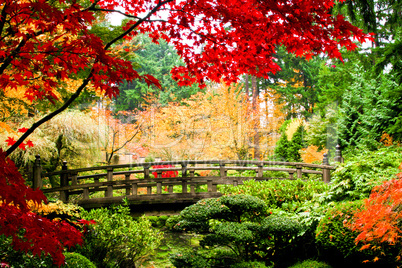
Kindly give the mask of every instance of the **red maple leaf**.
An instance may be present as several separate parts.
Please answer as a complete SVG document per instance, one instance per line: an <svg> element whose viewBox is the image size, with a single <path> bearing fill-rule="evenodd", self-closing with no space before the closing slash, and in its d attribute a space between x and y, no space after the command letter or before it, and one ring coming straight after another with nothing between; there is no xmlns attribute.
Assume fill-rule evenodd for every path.
<svg viewBox="0 0 402 268"><path fill-rule="evenodd" d="M23 150L25 150L26 145L27 144L23 142L17 147Z"/></svg>
<svg viewBox="0 0 402 268"><path fill-rule="evenodd" d="M9 137L4 141L6 142L8 146L12 146L16 142L14 138L10 137Z"/></svg>
<svg viewBox="0 0 402 268"><path fill-rule="evenodd" d="M28 128L23 127L23 128L18 129L18 132L24 133L29 130L28 129Z"/></svg>
<svg viewBox="0 0 402 268"><path fill-rule="evenodd" d="M32 148L33 146L34 148L34 145L31 140L27 140L26 144L27 146Z"/></svg>

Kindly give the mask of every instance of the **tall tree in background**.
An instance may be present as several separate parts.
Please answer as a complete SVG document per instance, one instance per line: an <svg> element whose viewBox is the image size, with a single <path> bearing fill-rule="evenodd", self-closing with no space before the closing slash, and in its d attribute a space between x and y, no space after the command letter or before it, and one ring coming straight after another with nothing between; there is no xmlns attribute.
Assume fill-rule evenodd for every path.
<svg viewBox="0 0 402 268"><path fill-rule="evenodd" d="M260 107L256 108L250 103L239 85L230 85L221 84L208 87L205 93L201 92L182 102L184 104L172 103L165 107L161 107L154 112L151 128L152 132L149 136L152 140L146 143L151 144L151 151L167 159L248 159L255 148L254 141L256 121L260 122L265 115ZM271 125L266 123L265 129L266 135L260 139L266 144L271 143L269 134ZM261 127L258 122L259 132Z"/></svg>
<svg viewBox="0 0 402 268"><path fill-rule="evenodd" d="M260 92L259 87L257 83L257 78L254 76L251 77L252 87L252 106L253 112L255 115L259 114L260 104L259 99L260 101ZM255 120L254 118L254 134L253 141L254 153L254 157L255 159L259 159L261 158L260 151L260 134L258 130L259 130L260 124L260 120L256 118Z"/></svg>
<svg viewBox="0 0 402 268"><path fill-rule="evenodd" d="M279 47L276 54L278 64L281 68L281 71L270 76L271 79L263 80L263 85L275 90L281 97L277 100L280 104L284 104L283 109L287 119L295 118L301 116L308 118L312 114L314 106L318 103L318 98L320 94L320 90L317 86L317 78L321 65L324 64L324 60L319 57L315 57L309 60L304 59L291 54L287 54L285 48Z"/></svg>
<svg viewBox="0 0 402 268"><path fill-rule="evenodd" d="M183 66L184 62L180 58L173 46L169 45L166 41L162 39L158 40L158 44L153 43L151 39L145 35L141 35L135 38L135 42L137 45L133 61L138 67L136 70L141 74L152 74L160 83L161 87L151 86L150 88L146 83L139 81L135 81L129 82L125 81L119 86L120 94L115 98L114 105L116 111L125 110L144 109L146 105L146 99L151 93L159 99L159 103L164 106L171 102L175 102L190 97L201 89L196 85L179 87L177 81L173 80L170 73L173 67L178 66Z"/></svg>

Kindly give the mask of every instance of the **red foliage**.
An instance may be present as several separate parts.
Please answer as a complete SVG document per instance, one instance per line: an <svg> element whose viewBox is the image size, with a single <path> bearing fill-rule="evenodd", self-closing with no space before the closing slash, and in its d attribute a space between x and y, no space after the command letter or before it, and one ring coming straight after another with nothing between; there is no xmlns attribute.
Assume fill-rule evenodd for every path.
<svg viewBox="0 0 402 268"><path fill-rule="evenodd" d="M38 205L47 199L39 189L34 190L26 185L23 178L14 164L10 159L5 157L5 154L0 148L0 233L13 238L13 246L15 250L20 250L25 252L29 251L36 255L47 254L51 255L55 264L59 266L64 263L63 248L72 246L82 243L82 234L68 223L61 221L52 221L42 217L30 211L27 201L31 200Z"/></svg>
<svg viewBox="0 0 402 268"><path fill-rule="evenodd" d="M32 101L41 101L45 99L54 102L57 98L53 90L62 86L66 79L77 77L78 72L87 71L88 75L77 89L77 95L89 83L109 97L116 96L119 92L117 86L125 80L129 82L138 79L160 87L159 81L149 75L140 75L133 67L131 62L110 51L115 43L123 39L129 39L139 33L148 33L155 43L160 37L173 44L186 65L179 66L172 70L172 76L179 81L182 86L197 82L203 84L206 80L232 82L236 82L241 74L247 73L260 77L268 78L269 73L279 71L279 67L275 62L274 55L278 46L285 46L288 52L308 58L325 53L331 58L341 58L340 48L345 47L349 50L356 49L355 38L361 43L372 38L339 16L331 16L330 10L334 4L334 0L264 0L221 0L218 5L215 1L204 0L190 1L178 1L168 0L162 1L146 0L132 1L110 0L83 1L58 0L35 0L31 1L13 0L0 0L0 90L10 90L24 88L25 97ZM111 13L119 7L123 7L129 18L134 18L124 26L125 32L106 44L97 36L91 32L91 26L95 21L95 12ZM10 154L38 125L27 131L6 154ZM53 115L43 120L49 120Z"/></svg>
<svg viewBox="0 0 402 268"><path fill-rule="evenodd" d="M161 178L166 178L177 177L178 175L178 171L163 171L161 175L163 177ZM171 165L156 165L151 167L154 169L164 169L174 167ZM156 179L157 176L157 172L152 172L152 173Z"/></svg>
<svg viewBox="0 0 402 268"><path fill-rule="evenodd" d="M354 215L354 223L350 226L352 230L360 232L360 233L356 238L356 243L362 242L364 245L361 249L381 250L381 245L383 243L396 246L400 248L402 245L401 236L402 238L402 232L400 223L402 219L402 180L398 179L386 181L381 185L375 187L372 191L369 198L365 202L365 207L362 211L358 212ZM397 257L398 261L402 256L402 249Z"/></svg>

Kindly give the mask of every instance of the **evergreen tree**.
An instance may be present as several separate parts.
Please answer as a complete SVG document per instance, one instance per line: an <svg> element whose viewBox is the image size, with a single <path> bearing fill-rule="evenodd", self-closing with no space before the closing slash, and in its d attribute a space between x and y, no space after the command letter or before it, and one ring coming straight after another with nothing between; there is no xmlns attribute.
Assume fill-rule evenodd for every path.
<svg viewBox="0 0 402 268"><path fill-rule="evenodd" d="M276 144L275 150L274 151L275 155L275 159L278 160L283 161L287 161L288 159L288 150L290 143L288 140L288 138L285 131L282 131L281 137L280 138Z"/></svg>
<svg viewBox="0 0 402 268"><path fill-rule="evenodd" d="M182 87L178 86L177 82L172 79L170 72L173 67L183 65L182 61L176 52L176 50L164 40L158 40L159 44L153 43L149 37L144 35L140 35L137 40L140 48L136 52L136 57L132 60L139 66L137 70L140 74L150 74L160 81L161 86L161 90L154 86L149 87L146 83L138 80L130 83L125 82L119 86L120 94L115 100L114 103L116 111L127 110L142 109L147 102L147 98L152 94L157 97L161 105L166 105L170 102L177 101L187 98L201 90L196 84L190 87Z"/></svg>
<svg viewBox="0 0 402 268"><path fill-rule="evenodd" d="M305 134L305 129L303 124L301 124L297 129L290 141L287 150L287 155L288 159L286 159L290 162L300 162L301 160L300 149L304 148L306 147Z"/></svg>

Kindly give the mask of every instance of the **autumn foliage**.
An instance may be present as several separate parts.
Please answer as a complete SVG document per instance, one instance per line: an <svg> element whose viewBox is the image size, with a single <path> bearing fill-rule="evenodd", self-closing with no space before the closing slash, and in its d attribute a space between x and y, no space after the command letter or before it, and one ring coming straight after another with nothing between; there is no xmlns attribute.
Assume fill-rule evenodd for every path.
<svg viewBox="0 0 402 268"><path fill-rule="evenodd" d="M139 33L148 33L155 43L161 37L174 46L186 65L174 68L171 75L183 85L198 82L202 84L208 80L218 82L222 79L227 82L236 82L241 74L248 73L260 77L268 78L269 73L278 71L279 67L275 62L274 55L278 46L285 46L288 52L307 58L324 53L330 57L341 59L340 47L352 50L357 47L353 39L363 42L370 37L340 16L332 16L330 10L334 5L334 0L295 0L291 1L225 0L219 2L206 0L186 1L164 0L160 1L146 0L131 1L111 0L78 1L74 0L0 0L0 96L11 96L14 91L32 106L45 102L59 105L23 132L18 139L7 139L9 147L6 152L0 151L0 178L1 194L0 219L1 233L13 237L14 248L40 255L42 251L51 255L59 266L63 260L62 249L81 241L79 232L63 222L53 222L31 213L27 207L27 199L39 203L46 198L39 191L29 189L12 161L6 157L17 149L32 145L27 138L40 126L68 108L88 86L110 98L119 94L118 85L124 81L143 80L149 85L160 86L158 80L147 74L139 74L130 62L112 51L113 46L125 39L129 39ZM130 20L117 35L105 42L91 30L99 13L106 14L115 12L121 6ZM57 92L64 89L72 80L77 82L64 99L59 98Z"/></svg>
<svg viewBox="0 0 402 268"><path fill-rule="evenodd" d="M162 171L161 176L163 178L170 178L177 177L178 175L178 171L174 171L172 170L170 171ZM155 165L151 167L154 169L160 169L171 168L174 166L170 165ZM152 173L156 179L158 176L158 172L152 172Z"/></svg>
<svg viewBox="0 0 402 268"><path fill-rule="evenodd" d="M15 250L19 250L25 252L31 252L35 255L40 256L44 254L49 254L53 259L55 264L59 266L64 263L64 259L63 250L65 247L69 248L78 244L82 243L82 234L71 225L63 221L52 221L37 214L30 211L30 204L34 203L38 206L47 199L39 189L34 190L25 184L25 181L12 161L6 157L4 152L0 148L0 203L0 235L11 236L13 240L12 244Z"/></svg>
<svg viewBox="0 0 402 268"><path fill-rule="evenodd" d="M400 223L402 218L402 211L401 207L402 201L402 172L397 174L398 179L386 181L382 184L373 188L371 195L365 202L365 207L362 211L358 212L354 215L354 221L350 226L352 230L360 232L360 234L355 238L356 243L363 243L361 250L369 249L378 253L378 256L373 259L373 261L377 261L381 256L385 256L384 249L385 244L397 248L401 248L402 244L402 231ZM396 258L399 263L401 260L402 254L402 250L400 250ZM402 169L402 163L400 167Z"/></svg>

